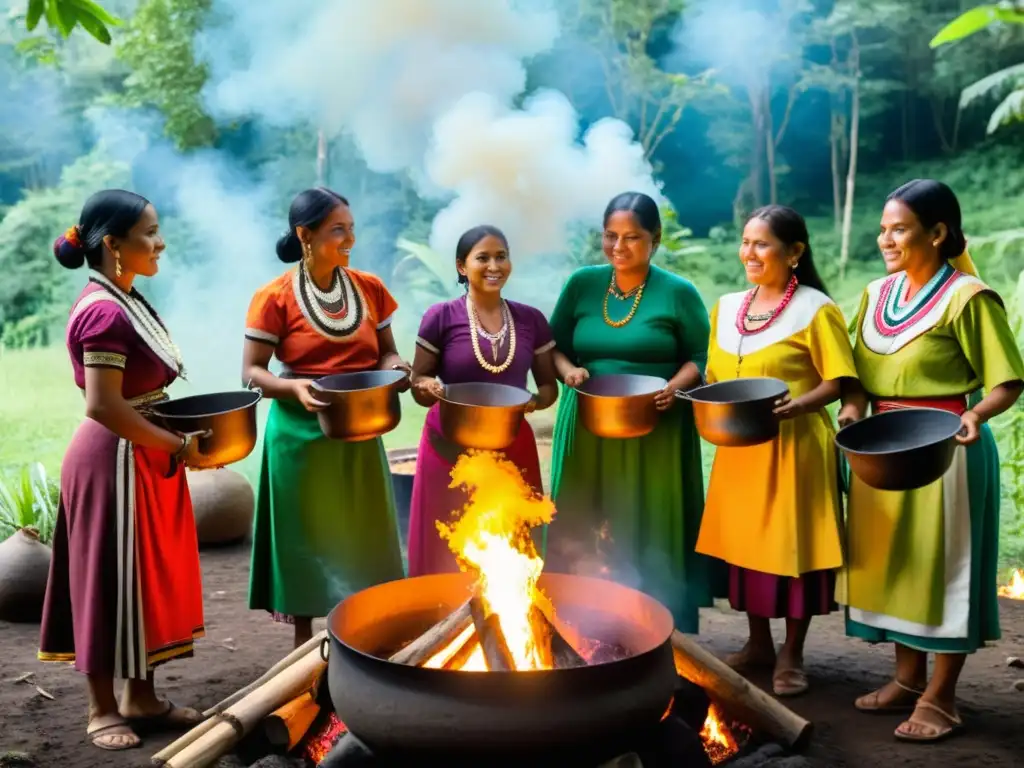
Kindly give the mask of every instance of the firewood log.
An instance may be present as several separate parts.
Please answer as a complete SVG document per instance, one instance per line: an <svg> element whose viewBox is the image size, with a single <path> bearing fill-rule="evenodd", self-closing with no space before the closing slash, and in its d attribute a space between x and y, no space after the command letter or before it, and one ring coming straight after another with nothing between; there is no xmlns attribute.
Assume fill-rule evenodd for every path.
<svg viewBox="0 0 1024 768"><path fill-rule="evenodd" d="M293 750L310 728L320 711L320 707L312 691L306 691L273 712L263 720L262 727L268 743L282 754Z"/></svg>
<svg viewBox="0 0 1024 768"><path fill-rule="evenodd" d="M500 625L500 621L498 615L494 613L487 614L482 598L476 596L471 599L469 604L473 623L476 630L476 635L482 648L489 671L495 672L502 671L516 671L515 663Z"/></svg>
<svg viewBox="0 0 1024 768"><path fill-rule="evenodd" d="M429 629L402 649L391 656L388 661L413 666L420 666L456 639L473 621L470 610L470 603L468 599L464 604Z"/></svg>
<svg viewBox="0 0 1024 768"><path fill-rule="evenodd" d="M562 669L586 666L587 662L569 643L555 624L549 617L542 606L535 604L531 606L531 618L530 622L536 633L535 637L544 662L553 669Z"/></svg>
<svg viewBox="0 0 1024 768"><path fill-rule="evenodd" d="M445 662L442 668L446 670L461 670L479 647L479 641L474 634L463 644L455 654Z"/></svg>
<svg viewBox="0 0 1024 768"><path fill-rule="evenodd" d="M679 675L702 687L712 699L731 715L742 720L755 729L767 734L787 747L797 751L804 748L810 739L813 729L812 723L804 719L759 688L751 683L721 660L678 631L674 631L671 639L676 669Z"/></svg>

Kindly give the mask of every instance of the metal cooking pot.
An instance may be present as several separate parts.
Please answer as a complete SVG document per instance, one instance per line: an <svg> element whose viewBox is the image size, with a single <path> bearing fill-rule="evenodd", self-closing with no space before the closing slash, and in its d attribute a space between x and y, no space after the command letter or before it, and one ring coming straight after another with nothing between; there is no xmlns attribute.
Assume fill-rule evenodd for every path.
<svg viewBox="0 0 1024 768"><path fill-rule="evenodd" d="M394 429L400 421L401 413L398 384L408 375L402 371L386 370L336 374L316 379L312 385L316 398L330 405L318 413L319 426L326 437L350 442L363 441L378 437Z"/></svg>
<svg viewBox="0 0 1024 768"><path fill-rule="evenodd" d="M587 380L577 388L578 414L581 422L587 430L598 437L623 439L640 437L651 433L657 425L660 414L655 405L654 396L667 386L668 381L659 377L633 374L612 374L597 376Z"/></svg>
<svg viewBox="0 0 1024 768"><path fill-rule="evenodd" d="M162 428L179 433L200 434L196 438L199 457L187 463L193 469L214 469L240 461L251 453L257 443L257 405L263 397L259 390L240 390L171 399L148 407L148 418Z"/></svg>
<svg viewBox="0 0 1024 768"><path fill-rule="evenodd" d="M853 473L868 486L881 490L904 491L923 487L939 479L950 467L957 444L954 438L962 428L960 417L953 413L939 409L913 407L881 412L842 428L835 436L835 443L842 450Z"/></svg>
<svg viewBox="0 0 1024 768"><path fill-rule="evenodd" d="M498 451L505 449L513 443L521 426L531 394L525 389L495 383L476 382L445 385L445 396L440 401L439 412L443 437L465 448Z"/></svg>
<svg viewBox="0 0 1024 768"><path fill-rule="evenodd" d="M456 609L470 594L474 577L461 572L409 578L377 585L346 598L328 615L328 686L334 709L350 731L388 765L426 765L431 759L444 757L443 765L493 765L499 755L501 765L535 765L544 755L559 756L562 766L590 747L609 751L590 762L593 766L624 752L639 733L659 722L673 695L677 681L670 639L674 623L668 610L648 595L606 580L553 573L543 573L538 584L554 604L559 618L584 637L621 646L630 654L620 659L577 668L514 672L470 672L414 667L388 661L386 656Z"/></svg>
<svg viewBox="0 0 1024 768"><path fill-rule="evenodd" d="M677 392L676 396L692 403L697 431L702 438L711 444L722 447L746 447L769 442L779 435L778 419L774 413L775 403L788 392L788 384L778 379L767 377L754 377L729 380L698 387L685 392Z"/></svg>

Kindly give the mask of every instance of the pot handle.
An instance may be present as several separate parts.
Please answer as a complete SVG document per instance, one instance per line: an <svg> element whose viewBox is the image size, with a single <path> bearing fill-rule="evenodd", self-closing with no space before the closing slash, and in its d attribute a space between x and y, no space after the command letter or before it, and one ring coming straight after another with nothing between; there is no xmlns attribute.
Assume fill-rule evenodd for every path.
<svg viewBox="0 0 1024 768"><path fill-rule="evenodd" d="M707 386L707 379L702 375L698 384L687 391L681 390L676 390L675 395L679 399L690 401L692 402L695 399L688 393Z"/></svg>
<svg viewBox="0 0 1024 768"><path fill-rule="evenodd" d="M257 386L256 387L252 386L252 379L250 378L246 385L246 389L250 391L256 392L262 399L263 395L263 389Z"/></svg>
<svg viewBox="0 0 1024 768"><path fill-rule="evenodd" d="M321 657L324 662L329 662L329 652L330 648L329 643L329 637L325 637L321 640L319 648Z"/></svg>

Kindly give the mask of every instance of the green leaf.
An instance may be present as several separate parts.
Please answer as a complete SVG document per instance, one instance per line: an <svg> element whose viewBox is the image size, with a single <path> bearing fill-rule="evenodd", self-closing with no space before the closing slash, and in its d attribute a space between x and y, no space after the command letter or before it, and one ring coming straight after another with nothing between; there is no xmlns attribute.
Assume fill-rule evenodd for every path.
<svg viewBox="0 0 1024 768"><path fill-rule="evenodd" d="M96 17L80 11L78 15L78 21L83 28L98 41L105 45L109 45L112 39L109 31L103 22Z"/></svg>
<svg viewBox="0 0 1024 768"><path fill-rule="evenodd" d="M30 0L28 6L26 18L26 26L28 31L32 31L36 28L45 10L45 0Z"/></svg>
<svg viewBox="0 0 1024 768"><path fill-rule="evenodd" d="M978 99L989 94L999 88L1015 85L1024 79L1024 62L1003 69L989 75L968 86L962 91L958 108L963 109Z"/></svg>
<svg viewBox="0 0 1024 768"><path fill-rule="evenodd" d="M64 38L68 38L77 21L77 11L73 6L69 6L65 0L47 0L46 11L46 17L49 25L53 28L59 31Z"/></svg>
<svg viewBox="0 0 1024 768"><path fill-rule="evenodd" d="M963 13L936 34L929 44L931 48L936 48L944 44L956 41L974 34L997 21L1009 23L1024 23L1024 13L994 5L979 6Z"/></svg>
<svg viewBox="0 0 1024 768"><path fill-rule="evenodd" d="M79 9L79 18L84 28L85 22L81 20L83 16L88 15L98 20L102 25L109 26L121 26L123 21L110 13L97 3L92 0L65 0Z"/></svg>
<svg viewBox="0 0 1024 768"><path fill-rule="evenodd" d="M990 135L1003 125L1024 120L1024 88L1011 92L996 108L990 117L986 132Z"/></svg>

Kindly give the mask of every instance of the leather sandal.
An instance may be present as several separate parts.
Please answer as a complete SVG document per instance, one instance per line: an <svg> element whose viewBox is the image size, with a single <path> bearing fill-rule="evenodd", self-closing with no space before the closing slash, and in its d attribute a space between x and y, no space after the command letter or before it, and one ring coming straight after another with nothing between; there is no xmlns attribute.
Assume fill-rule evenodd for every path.
<svg viewBox="0 0 1024 768"><path fill-rule="evenodd" d="M919 700L910 718L899 726L894 733L895 737L899 740L907 742L924 743L934 743L945 739L959 732L963 727L963 723L958 714L948 712L931 702ZM905 728L909 725L917 726L918 732L908 732ZM927 719L922 716L923 712L931 713L934 717ZM934 722L937 718L941 724Z"/></svg>
<svg viewBox="0 0 1024 768"><path fill-rule="evenodd" d="M126 721L134 726L151 730L167 730L188 729L197 725L205 719L200 711L186 707L179 707L168 700L165 708L162 712L153 715L133 716L125 717Z"/></svg>
<svg viewBox="0 0 1024 768"><path fill-rule="evenodd" d="M123 751L141 747L142 742L126 720L116 722L87 731L87 739L95 747L108 751ZM111 737L134 737L134 741L116 744L102 741L102 739ZM115 733L115 729L122 729Z"/></svg>
<svg viewBox="0 0 1024 768"><path fill-rule="evenodd" d="M906 685L894 678L891 682L904 692L913 695L913 700L909 701L900 697L895 701L885 705L879 705L879 695L884 686L855 700L854 705L858 711L871 714L904 713L914 711L918 698L925 692Z"/></svg>
<svg viewBox="0 0 1024 768"><path fill-rule="evenodd" d="M803 669L793 668L776 670L772 678L773 693L779 697L790 697L797 696L806 692L809 686L806 674Z"/></svg>

